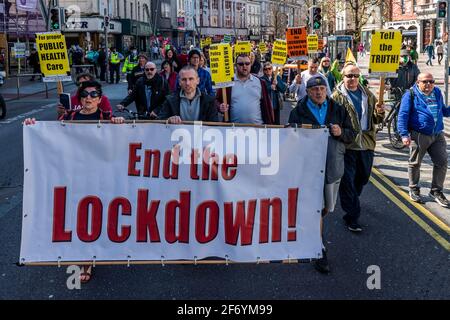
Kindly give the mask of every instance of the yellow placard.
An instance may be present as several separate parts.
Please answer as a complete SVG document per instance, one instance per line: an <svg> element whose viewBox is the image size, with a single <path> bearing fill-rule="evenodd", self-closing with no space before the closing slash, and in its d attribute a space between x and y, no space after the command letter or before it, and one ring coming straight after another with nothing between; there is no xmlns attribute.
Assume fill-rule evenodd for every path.
<svg viewBox="0 0 450 320"><path fill-rule="evenodd" d="M276 40L273 45L272 58L272 65L281 67L285 64L287 57L287 45L285 40Z"/></svg>
<svg viewBox="0 0 450 320"><path fill-rule="evenodd" d="M222 43L220 44L212 44L210 47L210 65L212 81L215 88L222 88L232 86L234 85L234 72L232 50L231 45Z"/></svg>
<svg viewBox="0 0 450 320"><path fill-rule="evenodd" d="M68 54L66 47L65 37L60 33L38 33L36 36L36 45L40 63L41 71L44 75L44 82L67 81L71 81Z"/></svg>
<svg viewBox="0 0 450 320"><path fill-rule="evenodd" d="M380 30L372 32L372 37L369 66L369 74L378 76L391 77L396 77L399 67L401 45L402 43L402 35L400 30Z"/></svg>
<svg viewBox="0 0 450 320"><path fill-rule="evenodd" d="M251 51L251 43L248 41L239 41L241 42L237 42L234 48L234 56L236 57L241 54L245 54L249 55Z"/></svg>
<svg viewBox="0 0 450 320"><path fill-rule="evenodd" d="M261 44L260 42L258 46L260 53L264 54L262 53L267 53L267 47L265 43L261 42Z"/></svg>
<svg viewBox="0 0 450 320"><path fill-rule="evenodd" d="M318 37L317 35L308 35L307 40L308 49L308 53L317 53L318 51L319 44Z"/></svg>
<svg viewBox="0 0 450 320"><path fill-rule="evenodd" d="M204 39L201 39L200 45L201 49L202 49L207 46L210 46L212 43L212 38L210 37L208 37Z"/></svg>

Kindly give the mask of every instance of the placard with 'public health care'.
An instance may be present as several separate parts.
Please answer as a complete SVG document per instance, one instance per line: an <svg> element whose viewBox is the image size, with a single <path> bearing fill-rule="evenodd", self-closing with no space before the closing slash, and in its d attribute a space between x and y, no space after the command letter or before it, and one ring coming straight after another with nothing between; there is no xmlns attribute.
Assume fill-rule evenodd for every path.
<svg viewBox="0 0 450 320"><path fill-rule="evenodd" d="M287 48L286 41L284 40L276 40L273 45L272 60L272 65L275 66L283 67L286 62L287 56Z"/></svg>
<svg viewBox="0 0 450 320"><path fill-rule="evenodd" d="M36 44L40 62L41 71L44 75L43 82L72 81L70 74L70 69L68 57L68 53L66 47L65 37L60 33L38 33L36 36Z"/></svg>
<svg viewBox="0 0 450 320"><path fill-rule="evenodd" d="M372 33L372 39L370 56L369 67L369 74L378 76L391 77L397 77L399 67L402 38L401 31L389 30L380 30Z"/></svg>
<svg viewBox="0 0 450 320"><path fill-rule="evenodd" d="M229 87L234 85L234 70L233 65L232 50L230 44L214 44L210 46L210 66L213 85L216 88L220 88Z"/></svg>

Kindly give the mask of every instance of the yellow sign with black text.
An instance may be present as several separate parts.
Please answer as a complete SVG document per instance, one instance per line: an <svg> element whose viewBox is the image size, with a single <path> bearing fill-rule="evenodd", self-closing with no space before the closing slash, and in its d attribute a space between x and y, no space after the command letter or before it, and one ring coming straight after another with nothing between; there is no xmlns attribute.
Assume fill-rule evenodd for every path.
<svg viewBox="0 0 450 320"><path fill-rule="evenodd" d="M400 59L400 53L402 41L402 33L398 30L380 30L372 32L372 38L370 55L369 66L369 74L377 76L392 77L397 77Z"/></svg>
<svg viewBox="0 0 450 320"><path fill-rule="evenodd" d="M318 52L319 44L318 36L316 35L308 35L307 39L308 51L309 54L317 53Z"/></svg>
<svg viewBox="0 0 450 320"><path fill-rule="evenodd" d="M65 37L60 33L38 33L36 36L36 46L39 58L41 71L44 75L43 82L72 81L68 57L68 53L66 47Z"/></svg>
<svg viewBox="0 0 450 320"><path fill-rule="evenodd" d="M249 55L251 51L251 43L248 41L239 41L241 42L237 42L234 48L234 56L236 57L240 55L240 54L244 54Z"/></svg>
<svg viewBox="0 0 450 320"><path fill-rule="evenodd" d="M264 42L260 42L262 43L259 43L258 47L261 54L267 53L267 46Z"/></svg>
<svg viewBox="0 0 450 320"><path fill-rule="evenodd" d="M229 87L234 85L234 72L232 50L230 44L223 44L212 44L210 47L210 63L211 75L214 88L220 88Z"/></svg>
<svg viewBox="0 0 450 320"><path fill-rule="evenodd" d="M272 65L274 66L283 67L286 62L287 58L287 45L285 40L276 40L273 45L272 60Z"/></svg>

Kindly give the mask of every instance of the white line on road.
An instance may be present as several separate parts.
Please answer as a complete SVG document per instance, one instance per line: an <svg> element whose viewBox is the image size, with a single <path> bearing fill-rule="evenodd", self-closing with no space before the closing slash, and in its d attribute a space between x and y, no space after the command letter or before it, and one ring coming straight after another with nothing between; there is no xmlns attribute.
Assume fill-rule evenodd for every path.
<svg viewBox="0 0 450 320"><path fill-rule="evenodd" d="M52 103L33 110L19 115L15 117L7 119L3 121L0 121L0 125L10 124L17 121L24 119L32 115L43 111L53 107L56 107L56 103Z"/></svg>

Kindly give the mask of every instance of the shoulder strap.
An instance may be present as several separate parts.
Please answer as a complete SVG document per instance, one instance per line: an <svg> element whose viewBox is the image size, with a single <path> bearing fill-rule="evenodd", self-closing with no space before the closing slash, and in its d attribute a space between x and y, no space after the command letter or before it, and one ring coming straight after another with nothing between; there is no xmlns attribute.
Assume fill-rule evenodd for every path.
<svg viewBox="0 0 450 320"><path fill-rule="evenodd" d="M412 88L409 89L410 95L410 111L414 106L414 92Z"/></svg>

